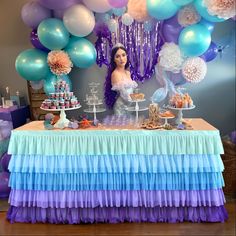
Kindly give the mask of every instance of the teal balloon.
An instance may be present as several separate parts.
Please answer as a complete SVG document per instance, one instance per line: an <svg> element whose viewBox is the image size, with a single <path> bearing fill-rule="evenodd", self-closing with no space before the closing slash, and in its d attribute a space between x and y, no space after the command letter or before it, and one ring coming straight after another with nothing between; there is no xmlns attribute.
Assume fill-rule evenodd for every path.
<svg viewBox="0 0 236 236"><path fill-rule="evenodd" d="M69 88L71 92L72 90L72 83L68 75L63 75L57 76L54 74L51 73L49 74L48 75L44 81L44 92L48 95L55 92L55 86L54 86L57 81L61 79L62 80L66 81L67 84L69 84Z"/></svg>
<svg viewBox="0 0 236 236"><path fill-rule="evenodd" d="M199 14L205 19L211 22L221 22L225 21L225 19L217 17L218 16L214 16L209 14L207 9L205 5L203 0L195 0L194 5Z"/></svg>
<svg viewBox="0 0 236 236"><path fill-rule="evenodd" d="M179 6L183 6L188 4L192 2L194 0L173 0L174 3Z"/></svg>
<svg viewBox="0 0 236 236"><path fill-rule="evenodd" d="M189 56L189 57L202 55L209 48L211 41L211 35L207 28L204 26L199 24L195 24L184 28L181 32L178 41L180 49L185 56Z"/></svg>
<svg viewBox="0 0 236 236"><path fill-rule="evenodd" d="M42 21L39 25L37 31L38 37L41 43L42 44L47 48L51 50L58 50L62 49L68 44L70 35L66 28L61 20L54 18L49 18L47 19Z"/></svg>
<svg viewBox="0 0 236 236"><path fill-rule="evenodd" d="M147 0L147 8L149 15L157 19L158 20L162 20L167 19L175 15L179 9L180 7L175 4L172 0Z"/></svg>
<svg viewBox="0 0 236 236"><path fill-rule="evenodd" d="M91 66L96 62L97 54L96 50L94 46L91 42L84 38L74 37L72 37L69 42L65 50L69 55L73 63L76 67L83 68L87 68Z"/></svg>
<svg viewBox="0 0 236 236"><path fill-rule="evenodd" d="M41 80L45 78L50 72L47 62L47 53L37 49L29 49L20 53L17 57L15 62L15 66L16 70L20 76L27 80L34 81Z"/></svg>
<svg viewBox="0 0 236 236"><path fill-rule="evenodd" d="M213 22L208 21L203 18L202 18L200 22L197 24L205 25L203 26L207 27L208 30L211 34L213 32L215 23Z"/></svg>
<svg viewBox="0 0 236 236"><path fill-rule="evenodd" d="M64 75L60 76L60 79L64 80L68 85L69 83L69 88L71 92L72 90L72 84L71 80L68 75Z"/></svg>

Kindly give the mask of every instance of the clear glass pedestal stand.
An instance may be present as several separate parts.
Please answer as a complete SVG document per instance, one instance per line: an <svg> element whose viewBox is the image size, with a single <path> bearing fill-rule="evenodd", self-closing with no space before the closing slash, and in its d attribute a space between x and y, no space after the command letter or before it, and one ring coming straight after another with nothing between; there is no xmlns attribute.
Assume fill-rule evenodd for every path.
<svg viewBox="0 0 236 236"><path fill-rule="evenodd" d="M172 107L168 105L166 108L173 110L174 110L178 111L176 121L175 119L175 124L178 125L182 124L183 118L183 111L191 110L195 108L195 105L191 106L193 107L185 108L178 108Z"/></svg>
<svg viewBox="0 0 236 236"><path fill-rule="evenodd" d="M136 126L138 126L139 120L139 112L142 111L148 110L148 107L146 107L140 108L139 105L140 102L144 102L146 100L144 99L140 100L131 101L131 102L136 104L135 105L134 107L127 107L126 109L127 111L131 111L135 112L135 122Z"/></svg>
<svg viewBox="0 0 236 236"><path fill-rule="evenodd" d="M92 109L88 108L83 110L85 111L83 112L89 113L93 113L93 121L94 125L97 125L98 121L97 116L96 114L101 112L105 112L107 110L104 108L97 108L96 106L104 104L102 103L91 103L93 104L87 103L90 107L92 104Z"/></svg>

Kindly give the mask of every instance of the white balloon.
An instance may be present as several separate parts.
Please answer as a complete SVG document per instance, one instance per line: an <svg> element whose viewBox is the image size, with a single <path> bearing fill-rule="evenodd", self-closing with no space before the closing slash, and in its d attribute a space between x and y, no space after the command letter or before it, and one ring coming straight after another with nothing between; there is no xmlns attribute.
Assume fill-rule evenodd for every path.
<svg viewBox="0 0 236 236"><path fill-rule="evenodd" d="M102 13L104 13L110 10L112 7L109 5L108 0L83 0L84 4L91 10L95 12Z"/></svg>
<svg viewBox="0 0 236 236"><path fill-rule="evenodd" d="M83 37L86 36L91 33L94 28L95 24L95 18L93 12L91 11L83 5L81 4L76 4L67 9L64 14L63 19L64 24L67 29L71 34L79 37Z"/></svg>

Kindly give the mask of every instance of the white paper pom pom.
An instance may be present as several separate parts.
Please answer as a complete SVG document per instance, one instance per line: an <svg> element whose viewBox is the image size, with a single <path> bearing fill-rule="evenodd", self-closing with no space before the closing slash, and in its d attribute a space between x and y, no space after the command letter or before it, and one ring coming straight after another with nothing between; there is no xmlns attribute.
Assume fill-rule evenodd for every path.
<svg viewBox="0 0 236 236"><path fill-rule="evenodd" d="M107 25L110 31L112 32L116 32L118 27L118 24L116 20L114 19L110 19L107 23Z"/></svg>
<svg viewBox="0 0 236 236"><path fill-rule="evenodd" d="M201 17L196 10L192 4L188 5L179 10L178 15L178 23L182 26L186 27L186 26L194 24L200 21Z"/></svg>
<svg viewBox="0 0 236 236"><path fill-rule="evenodd" d="M235 16L236 12L235 0L203 0L204 4L206 7L209 13L209 14L218 16L219 18L228 19Z"/></svg>
<svg viewBox="0 0 236 236"><path fill-rule="evenodd" d="M183 61L183 58L180 51L179 46L174 43L165 43L162 47L160 52L159 53L159 63L162 68L167 71L170 71L174 73L178 73L181 69Z"/></svg>
<svg viewBox="0 0 236 236"><path fill-rule="evenodd" d="M125 15L122 15L122 23L127 26L129 26L133 23L134 19L127 13L123 14Z"/></svg>
<svg viewBox="0 0 236 236"><path fill-rule="evenodd" d="M198 83L203 80L206 74L207 70L207 66L205 62L202 58L198 57L194 57L186 60L183 65L182 70L183 77L189 82L192 83Z"/></svg>

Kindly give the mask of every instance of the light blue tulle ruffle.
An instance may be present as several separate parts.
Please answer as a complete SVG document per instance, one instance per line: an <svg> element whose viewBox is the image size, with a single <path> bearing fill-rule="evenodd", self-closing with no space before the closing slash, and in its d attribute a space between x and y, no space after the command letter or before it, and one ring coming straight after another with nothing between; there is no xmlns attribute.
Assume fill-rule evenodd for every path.
<svg viewBox="0 0 236 236"><path fill-rule="evenodd" d="M89 155L71 156L53 156L31 155L12 155L9 165L10 172L37 173L175 173L218 172L222 172L224 168L220 155L109 155L93 156Z"/></svg>
<svg viewBox="0 0 236 236"><path fill-rule="evenodd" d="M140 173L136 174L131 173L127 174L114 173L90 174L86 173L82 174L52 174L18 173L11 173L10 177L9 184L12 189L31 190L103 190L197 190L218 189L224 187L224 181L221 173L166 173L156 174L148 173L144 174Z"/></svg>
<svg viewBox="0 0 236 236"><path fill-rule="evenodd" d="M91 130L81 131L83 130L52 132L47 130L43 131L33 131L13 130L8 150L9 154L24 155L109 155L134 154L157 155L164 155L168 154L172 155L191 154L223 154L223 147L218 130L204 131L189 130L185 131L163 131L135 130Z"/></svg>

